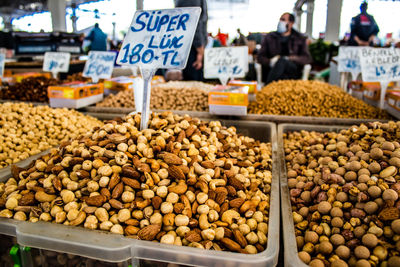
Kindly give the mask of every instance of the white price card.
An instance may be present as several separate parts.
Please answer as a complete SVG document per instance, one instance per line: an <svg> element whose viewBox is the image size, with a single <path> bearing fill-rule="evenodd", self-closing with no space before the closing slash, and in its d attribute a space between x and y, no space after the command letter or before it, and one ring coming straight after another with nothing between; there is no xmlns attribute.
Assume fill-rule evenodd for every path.
<svg viewBox="0 0 400 267"><path fill-rule="evenodd" d="M146 129L148 125L151 88L151 81L156 69L161 68L167 69L171 68L176 69L182 69L186 67L188 57L201 11L201 7L188 7L184 8L180 8L160 10L140 10L135 12L133 20L125 38L117 58L117 63L121 65L136 66L140 68L143 79L143 88L139 97L138 90L135 90L135 104L141 99L143 103L142 108L140 130Z"/></svg>
<svg viewBox="0 0 400 267"><path fill-rule="evenodd" d="M2 53L0 53L0 77L3 77L4 72L5 64L6 55Z"/></svg>
<svg viewBox="0 0 400 267"><path fill-rule="evenodd" d="M116 53L114 52L93 51L89 51L88 59L85 64L83 72L83 76L91 78L93 82L97 83L99 79L107 79L111 77L113 71L114 63L116 57Z"/></svg>
<svg viewBox="0 0 400 267"><path fill-rule="evenodd" d="M117 59L117 63L123 65L137 65L143 69L149 69L168 68L181 69L185 68L188 56L190 51L193 38L201 11L200 7L181 8L149 11L144 10L136 11L132 22L130 26Z"/></svg>
<svg viewBox="0 0 400 267"><path fill-rule="evenodd" d="M351 73L352 77L352 80L356 80L356 79L358 75L361 71L360 60L359 53L360 47L342 46L340 48L339 46L338 63L338 71L341 72L347 72Z"/></svg>
<svg viewBox="0 0 400 267"><path fill-rule="evenodd" d="M372 82L373 81L381 83L381 90L380 107L383 108L384 106L384 101L387 85L392 81L400 81L400 49L390 48L381 48L361 47L359 53L363 80Z"/></svg>
<svg viewBox="0 0 400 267"><path fill-rule="evenodd" d="M44 58L43 67L43 71L52 72L54 77L55 76L60 72L68 72L69 68L70 60L70 53L60 52L46 52Z"/></svg>
<svg viewBox="0 0 400 267"><path fill-rule="evenodd" d="M248 69L248 49L245 45L241 47L226 47L210 48L205 50L204 61L204 78L219 78L222 84L225 85L229 78L239 78L244 77Z"/></svg>

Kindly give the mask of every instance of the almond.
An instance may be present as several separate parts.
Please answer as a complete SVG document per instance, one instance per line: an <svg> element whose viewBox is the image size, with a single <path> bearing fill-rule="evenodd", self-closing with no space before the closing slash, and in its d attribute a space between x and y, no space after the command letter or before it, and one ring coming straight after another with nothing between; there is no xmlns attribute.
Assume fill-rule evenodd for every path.
<svg viewBox="0 0 400 267"><path fill-rule="evenodd" d="M227 197L227 193L222 191L223 192L218 192L216 195L215 201L220 205L225 201Z"/></svg>
<svg viewBox="0 0 400 267"><path fill-rule="evenodd" d="M240 231L239 229L234 229L232 230L233 234L233 235L235 239L242 248L246 247L247 245L247 241L246 239Z"/></svg>
<svg viewBox="0 0 400 267"><path fill-rule="evenodd" d="M63 170L65 169L60 165L56 165L58 166L54 166L51 170L52 173L56 175L57 175Z"/></svg>
<svg viewBox="0 0 400 267"><path fill-rule="evenodd" d="M191 125L186 129L185 134L187 138L190 138L196 129L196 126L192 125Z"/></svg>
<svg viewBox="0 0 400 267"><path fill-rule="evenodd" d="M237 178L233 177L232 177L228 179L228 183L232 186L237 190L243 190L245 189L243 183L238 180Z"/></svg>
<svg viewBox="0 0 400 267"><path fill-rule="evenodd" d="M185 179L185 176L183 172L178 166L173 165L169 167L168 170L169 175L173 177L173 178L177 180L181 180Z"/></svg>
<svg viewBox="0 0 400 267"><path fill-rule="evenodd" d="M120 182L120 177L118 173L113 173L111 177L110 181L108 185L108 189L111 190Z"/></svg>
<svg viewBox="0 0 400 267"><path fill-rule="evenodd" d="M202 239L200 234L195 231L192 230L192 231L187 232L185 235L185 239L186 239L190 242L200 242Z"/></svg>
<svg viewBox="0 0 400 267"><path fill-rule="evenodd" d="M186 176L189 172L189 167L188 167L184 165L179 165L179 167Z"/></svg>
<svg viewBox="0 0 400 267"><path fill-rule="evenodd" d="M127 177L136 179L141 177L140 173L136 171L133 167L129 166L126 166L122 167L122 173L121 171L122 176L126 176Z"/></svg>
<svg viewBox="0 0 400 267"><path fill-rule="evenodd" d="M140 230L137 234L139 238L139 239L144 240L152 241L160 231L161 229L160 225L148 225Z"/></svg>
<svg viewBox="0 0 400 267"><path fill-rule="evenodd" d="M164 201L160 198L162 197L156 196L151 199L152 203L154 209L157 210L159 209L161 204Z"/></svg>
<svg viewBox="0 0 400 267"><path fill-rule="evenodd" d="M201 161L201 166L202 166L207 169L214 169L215 167L214 163L210 161L203 161L202 163Z"/></svg>
<svg viewBox="0 0 400 267"><path fill-rule="evenodd" d="M130 225L128 225L125 229L125 231L124 229L126 235L128 236L132 235L136 235L139 231L140 229L137 227Z"/></svg>
<svg viewBox="0 0 400 267"><path fill-rule="evenodd" d="M225 247L232 251L234 251L239 252L241 248L241 246L239 244L232 240L228 238L223 237L220 241Z"/></svg>
<svg viewBox="0 0 400 267"><path fill-rule="evenodd" d="M112 207L116 209L123 209L124 207L123 203L115 199L110 199L109 202Z"/></svg>
<svg viewBox="0 0 400 267"><path fill-rule="evenodd" d="M22 196L20 200L19 198L18 205L21 206L30 206L34 204L35 200L35 194L31 192L28 193L23 195Z"/></svg>
<svg viewBox="0 0 400 267"><path fill-rule="evenodd" d="M123 183L121 182L119 183L115 186L115 187L112 192L112 198L116 199L120 197L123 192L124 188Z"/></svg>
<svg viewBox="0 0 400 267"><path fill-rule="evenodd" d="M178 156L172 153L166 152L165 152L160 155L167 164L180 165L183 163L182 159Z"/></svg>
<svg viewBox="0 0 400 267"><path fill-rule="evenodd" d="M182 129L178 135L177 140L176 138L176 142L181 143L182 143L183 140L186 136L184 129L183 131Z"/></svg>
<svg viewBox="0 0 400 267"><path fill-rule="evenodd" d="M140 189L141 187L140 182L134 179L124 177L121 179L124 184L131 187L131 188L136 189Z"/></svg>
<svg viewBox="0 0 400 267"><path fill-rule="evenodd" d="M100 195L95 195L97 196L88 197L86 200L87 205L92 206L99 207L103 205L103 204L106 200L104 196Z"/></svg>
<svg viewBox="0 0 400 267"><path fill-rule="evenodd" d="M100 193L100 194L104 196L107 200L111 198L111 194L109 190L106 188L101 188Z"/></svg>
<svg viewBox="0 0 400 267"><path fill-rule="evenodd" d="M228 195L232 197L235 196L236 196L237 192L236 194L236 189L232 186L228 185L227 187L226 185L227 192L228 190Z"/></svg>
<svg viewBox="0 0 400 267"><path fill-rule="evenodd" d="M398 219L400 216L400 211L398 208L394 207L389 207L384 209L379 213L378 218L384 221L390 221Z"/></svg>
<svg viewBox="0 0 400 267"><path fill-rule="evenodd" d="M229 206L232 208L240 208L244 202L245 200L242 198L236 198L230 201L229 202Z"/></svg>
<svg viewBox="0 0 400 267"><path fill-rule="evenodd" d="M86 171L81 169L81 170L76 171L76 174L79 179L85 179L90 177L90 176L89 172ZM71 166L73 166L72 164Z"/></svg>

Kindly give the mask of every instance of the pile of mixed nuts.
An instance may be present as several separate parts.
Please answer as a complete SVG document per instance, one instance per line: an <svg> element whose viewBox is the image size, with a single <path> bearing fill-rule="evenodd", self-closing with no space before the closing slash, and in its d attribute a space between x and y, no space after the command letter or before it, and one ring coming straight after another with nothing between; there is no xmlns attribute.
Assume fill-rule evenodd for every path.
<svg viewBox="0 0 400 267"><path fill-rule="evenodd" d="M130 115L119 120L109 121L103 126L70 142L65 142L49 154L35 161L26 169L13 168L13 177L4 183L0 183L0 216L25 221L35 222L40 220L74 226L82 226L89 229L99 229L139 239L206 249L223 250L245 253L257 253L266 249L268 228L270 195L272 175L271 170L271 145L237 134L234 127L223 127L219 121L204 122L187 116L173 115L170 111L159 114L153 114L148 129L139 132L140 115Z"/></svg>
<svg viewBox="0 0 400 267"><path fill-rule="evenodd" d="M399 197L400 185L398 169L400 165L400 122L376 123L354 126L339 133L330 132L324 133L302 131L285 134L284 145L287 174L294 220L297 245L300 259L305 263L315 267L332 266L336 267L349 266L363 267L374 266L400 266L400 202Z"/></svg>
<svg viewBox="0 0 400 267"><path fill-rule="evenodd" d="M58 80L52 78L40 77L29 77L24 79L20 82L13 85L9 85L1 88L0 93L0 99L9 100L23 101L40 102L47 102L49 101L47 92L48 86L60 84Z"/></svg>
<svg viewBox="0 0 400 267"><path fill-rule="evenodd" d="M25 159L57 145L63 141L67 141L90 131L93 127L102 125L102 122L92 117L84 115L74 110L62 109L54 109L47 106L34 106L24 103L5 103L0 105L0 168L1 168Z"/></svg>
<svg viewBox="0 0 400 267"><path fill-rule="evenodd" d="M391 117L387 112L367 104L363 101L353 97L349 94L343 91L340 87L326 83L317 81L289 80L283 80L276 82L270 83L257 93L255 102L250 103L248 109L249 113L258 114L272 114L277 115L300 116L330 117L335 118L355 118L378 119L387 119Z"/></svg>

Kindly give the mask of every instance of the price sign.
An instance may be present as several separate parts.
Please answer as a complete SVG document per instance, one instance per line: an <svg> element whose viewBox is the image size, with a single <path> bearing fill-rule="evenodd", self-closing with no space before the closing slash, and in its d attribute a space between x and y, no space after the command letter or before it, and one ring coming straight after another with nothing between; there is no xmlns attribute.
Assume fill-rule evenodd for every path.
<svg viewBox="0 0 400 267"><path fill-rule="evenodd" d="M90 77L94 83L97 83L99 79L107 79L111 77L113 70L116 53L112 52L94 51L90 51L83 72L83 77Z"/></svg>
<svg viewBox="0 0 400 267"><path fill-rule="evenodd" d="M222 84L225 86L229 78L240 78L245 76L245 74L248 70L248 48L244 46L242 47L228 47L210 48L205 50L204 63L204 78L219 78Z"/></svg>
<svg viewBox="0 0 400 267"><path fill-rule="evenodd" d="M138 65L142 68L150 69L167 68L181 69L185 68L192 41L194 35L201 10L199 7L189 7L187 8L181 8L161 10L145 11L136 11L131 25L125 38L120 52L117 59L117 63L123 65Z"/></svg>
<svg viewBox="0 0 400 267"><path fill-rule="evenodd" d="M0 77L3 77L4 72L5 62L6 55L2 53L0 53Z"/></svg>
<svg viewBox="0 0 400 267"><path fill-rule="evenodd" d="M43 71L51 72L53 75L53 77L57 77L58 72L68 72L69 68L70 58L70 53L58 52L46 52L44 58L43 67Z"/></svg>
<svg viewBox="0 0 400 267"><path fill-rule="evenodd" d="M341 72L347 72L351 73L352 77L352 80L356 80L356 79L358 75L361 71L360 60L359 53L360 47L348 47L341 46L340 48L339 46L338 63L338 71Z"/></svg>
<svg viewBox="0 0 400 267"><path fill-rule="evenodd" d="M144 10L136 11L133 20L122 45L120 52L117 58L117 63L121 65L136 66L140 67L144 82L142 115L140 128L143 129L147 128L149 113L151 82L152 77L158 68L162 68L167 69L171 68L176 69L181 69L185 68L200 14L202 9L198 7L181 8L160 10ZM138 96L135 91L135 98Z"/></svg>
<svg viewBox="0 0 400 267"><path fill-rule="evenodd" d="M390 81L400 81L400 49L388 48L381 48L361 47L359 51L362 74L364 81L376 81L381 83L380 106L382 109L384 106L384 100L387 87Z"/></svg>

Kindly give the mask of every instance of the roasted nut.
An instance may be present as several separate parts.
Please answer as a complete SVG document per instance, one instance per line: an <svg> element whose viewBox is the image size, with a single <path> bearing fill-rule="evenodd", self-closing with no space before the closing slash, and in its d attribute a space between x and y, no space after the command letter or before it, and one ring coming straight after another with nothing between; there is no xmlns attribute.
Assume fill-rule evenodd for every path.
<svg viewBox="0 0 400 267"><path fill-rule="evenodd" d="M227 250L243 253L257 253L266 249L268 238L269 206L272 177L271 166L271 145L237 134L234 127L225 128L219 121L206 122L166 112L161 114L153 114L148 129L139 132L140 115L132 115L113 121L107 121L105 125L83 134L78 138L64 143L47 155L40 158L26 170L13 167L14 178L10 178L6 183L0 183L0 216L33 222L40 220L107 231L145 240L196 247L206 249Z"/></svg>

